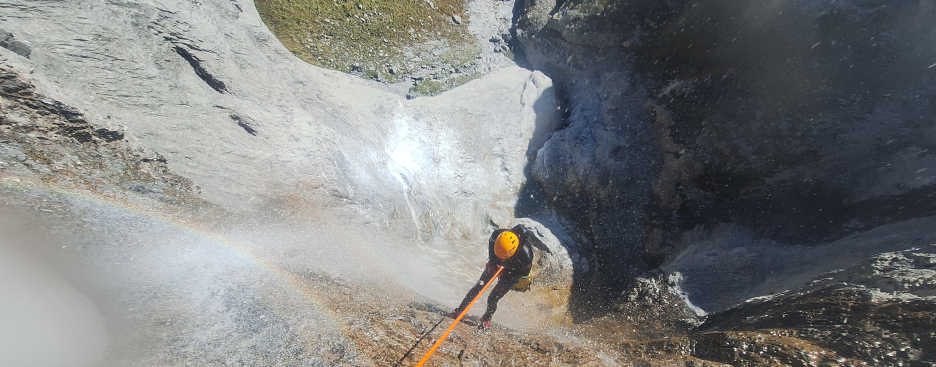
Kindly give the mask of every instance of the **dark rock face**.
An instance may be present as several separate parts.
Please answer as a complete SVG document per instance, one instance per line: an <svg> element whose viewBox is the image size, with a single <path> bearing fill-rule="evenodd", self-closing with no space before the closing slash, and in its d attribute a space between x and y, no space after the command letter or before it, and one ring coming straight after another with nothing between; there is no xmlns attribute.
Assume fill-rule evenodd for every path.
<svg viewBox="0 0 936 367"><path fill-rule="evenodd" d="M701 325L704 320L701 310L690 308L684 300L684 294L678 286L678 275L655 273L644 277L639 277L634 280L632 285L622 297L623 301L614 305L614 312L588 320L583 328L590 334L599 334L598 338L602 338L609 334L614 336L612 340L628 339L633 340L652 340L679 335L685 336L691 330Z"/></svg>
<svg viewBox="0 0 936 367"><path fill-rule="evenodd" d="M598 2L566 2L561 4L545 1L517 3L518 14L515 38L522 56L531 67L543 70L556 81L558 97L563 101L566 125L552 136L538 152L529 172L532 178L543 190L539 203L553 207L570 222L587 245L582 250L599 278L585 280L593 290L598 283L611 288L627 283L627 277L648 270L640 244L644 242L645 210L650 205L652 184L662 163L649 116L644 106L649 91L642 85L632 70L632 59L626 47L632 37L628 28L640 23L643 17L656 13L659 6L649 2L638 11L631 7L602 4Z"/></svg>
<svg viewBox="0 0 936 367"><path fill-rule="evenodd" d="M658 275L650 278L638 278L616 311L584 322L583 333L596 339L619 345L624 359L662 361L675 355L700 363L722 363L734 366L786 365L791 366L929 366L935 363L936 317L936 245L927 245L900 251L886 252L864 260L850 267L821 275L801 289L752 299L728 310L707 316L705 322L696 327L678 324L692 321L695 317L679 303L678 279L665 280Z"/></svg>
<svg viewBox="0 0 936 367"><path fill-rule="evenodd" d="M901 220L936 214L934 177L930 171L936 161L933 154L936 75L928 66L936 59L936 33L929 25L936 21L936 7L927 2L843 2L823 4L793 2L774 8L757 5L741 6L726 2L684 8L680 17L642 50L639 70L658 81L654 110L665 140L672 140L674 151L664 152L665 168L655 188L653 226L677 231L720 222L740 223L770 238L791 243L818 243L840 238L850 233Z"/></svg>
<svg viewBox="0 0 936 367"><path fill-rule="evenodd" d="M860 265L835 273L816 281L808 289L750 301L730 310L713 315L701 328L705 330L753 330L784 329L816 344L845 356L867 361L874 365L922 365L936 363L936 300L933 296L936 292L936 244L926 247L881 254Z"/></svg>
<svg viewBox="0 0 936 367"><path fill-rule="evenodd" d="M528 1L518 6L516 40L529 65L545 70L555 81L566 108L568 126L554 134L538 154L530 175L542 186L542 200L570 220L592 245L595 265L614 283L660 264L684 248L686 231L727 223L738 224L778 243L819 244L888 223L936 214L936 66L936 5L922 1L899 2L869 1L754 3L732 2L571 0L559 2Z"/></svg>
<svg viewBox="0 0 936 367"><path fill-rule="evenodd" d="M762 304L745 306L719 315L710 322L708 327L736 329L794 329L799 338L805 339L844 355L869 362L875 365L911 365L916 362L936 363L933 357L934 336L932 332L936 318L933 301L918 300L900 301L874 301L871 295L862 289L845 287L831 287L784 297Z"/></svg>
<svg viewBox="0 0 936 367"><path fill-rule="evenodd" d="M666 320L673 303L625 296L641 289L637 275L672 260L691 244L711 244L710 250L693 249L700 254L738 246L736 233L750 233L747 245L816 248L833 243L840 250L859 245L849 235L936 215L936 35L936 7L932 3L865 1L755 3L737 2L556 0L519 4L515 42L528 63L552 76L565 109L566 125L543 144L528 172L542 191L539 204L553 208L583 237L595 277L576 276L580 293L570 296L571 307L591 305L598 298L611 298L611 312L592 321L614 318L639 328L685 330L679 325L641 322L640 315L655 315L651 320ZM933 364L934 313L931 247L886 253L801 289L750 301L710 317L697 333L663 341L664 346L633 346L636 358L656 358L643 350L673 349L696 358L734 365L924 365ZM761 271L737 266L737 294L748 294ZM782 257L750 264L777 263L776 269L801 269ZM691 289L702 297L719 298L718 289ZM919 243L908 237L897 242Z"/></svg>

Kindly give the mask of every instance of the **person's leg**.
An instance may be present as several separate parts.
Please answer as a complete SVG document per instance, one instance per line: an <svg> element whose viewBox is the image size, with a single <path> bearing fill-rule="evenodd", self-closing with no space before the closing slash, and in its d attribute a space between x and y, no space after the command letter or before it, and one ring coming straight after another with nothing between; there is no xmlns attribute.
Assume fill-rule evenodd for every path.
<svg viewBox="0 0 936 367"><path fill-rule="evenodd" d="M459 306L453 313L456 315L462 312L483 287L486 283L493 276L493 272L491 272L491 267L486 266L484 271L475 286L470 289Z"/></svg>
<svg viewBox="0 0 936 367"><path fill-rule="evenodd" d="M481 319L482 323L491 319L497 308L497 304L502 297L511 289L518 279L517 277L502 277L498 282L489 295L488 300L487 308Z"/></svg>

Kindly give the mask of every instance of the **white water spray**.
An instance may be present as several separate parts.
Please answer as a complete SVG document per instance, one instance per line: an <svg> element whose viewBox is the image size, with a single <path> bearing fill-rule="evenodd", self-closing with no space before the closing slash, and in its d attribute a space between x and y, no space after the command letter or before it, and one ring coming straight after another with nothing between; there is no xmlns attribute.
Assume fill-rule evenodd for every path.
<svg viewBox="0 0 936 367"><path fill-rule="evenodd" d="M411 132L411 120L405 116L396 116L394 121L395 129L387 144L386 149L389 158L387 162L387 169L400 184L415 230L415 239L421 240L421 229L411 193L412 188L410 182L422 168L428 160L427 153L419 147L423 145L418 136Z"/></svg>

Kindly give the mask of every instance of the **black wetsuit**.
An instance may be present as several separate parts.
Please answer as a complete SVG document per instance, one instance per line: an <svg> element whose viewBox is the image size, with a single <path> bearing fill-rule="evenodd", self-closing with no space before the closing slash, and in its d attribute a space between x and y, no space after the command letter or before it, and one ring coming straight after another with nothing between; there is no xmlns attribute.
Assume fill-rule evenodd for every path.
<svg viewBox="0 0 936 367"><path fill-rule="evenodd" d="M489 260L478 282L466 295L456 312L463 310L490 279L497 270L498 266L504 266L500 279L489 295L487 309L481 320L489 320L497 308L497 303L516 283L520 278L530 274L532 268L534 257L531 234L520 224L510 230L518 235L519 245L515 254L506 260L502 260L494 254L494 244L498 235L507 230L501 229L495 230L490 237L488 246L489 254Z"/></svg>

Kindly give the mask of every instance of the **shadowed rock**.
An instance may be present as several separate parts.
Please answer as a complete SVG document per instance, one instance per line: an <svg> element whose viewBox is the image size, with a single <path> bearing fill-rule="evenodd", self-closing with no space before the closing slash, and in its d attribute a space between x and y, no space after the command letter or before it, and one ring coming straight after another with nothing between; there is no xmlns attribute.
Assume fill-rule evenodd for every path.
<svg viewBox="0 0 936 367"><path fill-rule="evenodd" d="M4 31L0 28L0 46L9 50L21 56L28 58L30 57L32 51L30 45L26 42L18 39L11 33Z"/></svg>

